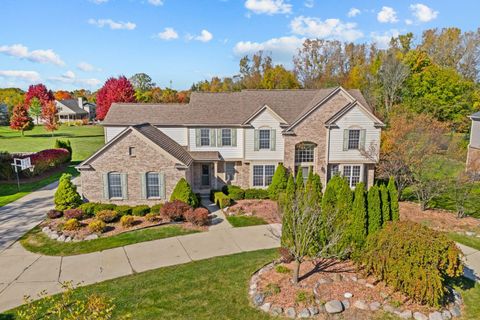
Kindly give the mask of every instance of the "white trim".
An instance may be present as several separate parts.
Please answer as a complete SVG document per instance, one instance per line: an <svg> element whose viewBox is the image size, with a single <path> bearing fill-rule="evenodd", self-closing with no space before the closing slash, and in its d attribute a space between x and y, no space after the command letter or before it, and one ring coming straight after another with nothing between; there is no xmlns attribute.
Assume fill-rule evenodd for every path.
<svg viewBox="0 0 480 320"><path fill-rule="evenodd" d="M254 112L249 118L242 123L242 125L245 125L251 122L252 121L265 110L267 110L271 112L273 116L277 118L281 124L287 124L287 121L286 121L280 116L271 108L266 104L265 104Z"/></svg>

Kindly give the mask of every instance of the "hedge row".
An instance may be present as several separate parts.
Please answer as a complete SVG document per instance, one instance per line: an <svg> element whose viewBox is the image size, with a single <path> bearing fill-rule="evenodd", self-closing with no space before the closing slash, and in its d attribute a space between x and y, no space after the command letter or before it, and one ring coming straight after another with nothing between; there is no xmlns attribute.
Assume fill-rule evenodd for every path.
<svg viewBox="0 0 480 320"><path fill-rule="evenodd" d="M81 204L78 208L82 210L85 214L89 216L95 216L98 212L106 210L112 210L117 212L119 216L129 215L140 216L144 216L149 213L154 213L158 214L163 204L158 204L151 207L147 205L139 205L135 206L121 205L110 204L90 202Z"/></svg>

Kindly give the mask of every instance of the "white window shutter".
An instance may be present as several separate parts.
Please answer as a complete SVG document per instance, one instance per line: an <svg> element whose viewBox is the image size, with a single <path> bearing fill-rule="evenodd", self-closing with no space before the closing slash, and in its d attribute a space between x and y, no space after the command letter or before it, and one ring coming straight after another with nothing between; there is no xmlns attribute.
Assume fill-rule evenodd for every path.
<svg viewBox="0 0 480 320"><path fill-rule="evenodd" d="M348 149L349 132L349 129L344 129L343 140L343 151L347 151Z"/></svg>
<svg viewBox="0 0 480 320"><path fill-rule="evenodd" d="M271 151L275 151L276 149L276 131L275 129L271 129L270 132L270 149Z"/></svg>
<svg viewBox="0 0 480 320"><path fill-rule="evenodd" d="M196 128L195 131L196 146L199 147L201 146L201 130L200 128Z"/></svg>
<svg viewBox="0 0 480 320"><path fill-rule="evenodd" d="M109 195L109 188L108 177L108 173L103 173L102 178L103 176L103 199L105 199L106 200L110 198Z"/></svg>
<svg viewBox="0 0 480 320"><path fill-rule="evenodd" d="M254 129L254 151L259 151L259 131L258 129Z"/></svg>
<svg viewBox="0 0 480 320"><path fill-rule="evenodd" d="M166 188L165 179L165 175L164 173L160 173L159 176L160 188L160 197L161 199L165 199L166 195Z"/></svg>
<svg viewBox="0 0 480 320"><path fill-rule="evenodd" d="M128 199L128 175L126 173L122 173L121 176L122 194L122 199Z"/></svg>
<svg viewBox="0 0 480 320"><path fill-rule="evenodd" d="M140 173L141 189L141 199L147 199L147 187L146 174L147 173L144 172Z"/></svg>
<svg viewBox="0 0 480 320"><path fill-rule="evenodd" d="M365 150L366 131L366 129L361 129L360 131L360 135L359 146L361 150Z"/></svg>
<svg viewBox="0 0 480 320"><path fill-rule="evenodd" d="M231 129L231 135L232 147L236 147L237 145L237 130L238 129L235 128Z"/></svg>

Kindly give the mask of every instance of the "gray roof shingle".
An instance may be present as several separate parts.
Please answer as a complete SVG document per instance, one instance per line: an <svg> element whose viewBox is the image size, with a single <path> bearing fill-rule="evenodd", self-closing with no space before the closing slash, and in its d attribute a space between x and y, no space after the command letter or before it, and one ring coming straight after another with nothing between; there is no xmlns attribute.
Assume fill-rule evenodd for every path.
<svg viewBox="0 0 480 320"><path fill-rule="evenodd" d="M62 100L58 101L58 102L66 107L72 111L73 112L69 112L65 110L59 111L59 114L72 114L70 113L79 114L88 114L88 111L85 110L81 108L78 104L78 100L76 99L65 99L67 100Z"/></svg>

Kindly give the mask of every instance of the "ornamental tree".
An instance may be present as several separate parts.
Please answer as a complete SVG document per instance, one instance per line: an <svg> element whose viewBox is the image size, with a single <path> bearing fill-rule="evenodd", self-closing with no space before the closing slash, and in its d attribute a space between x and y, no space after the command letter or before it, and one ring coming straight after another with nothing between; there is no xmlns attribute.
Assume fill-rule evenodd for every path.
<svg viewBox="0 0 480 320"><path fill-rule="evenodd" d="M10 128L17 131L21 131L21 135L24 136L24 131L32 130L34 126L33 121L33 119L29 116L27 108L25 104L21 103L14 107L12 115L10 119Z"/></svg>
<svg viewBox="0 0 480 320"><path fill-rule="evenodd" d="M108 112L110 108L112 103L119 102L136 102L135 95L135 91L132 85L129 81L125 76L121 76L118 78L109 78L105 83L103 87L98 90L97 95L97 103L96 116L97 120L103 120Z"/></svg>
<svg viewBox="0 0 480 320"><path fill-rule="evenodd" d="M55 209L63 211L64 210L78 207L82 202L81 197L77 191L76 185L72 183L71 178L73 177L69 174L63 174L59 181L59 185L54 195Z"/></svg>
<svg viewBox="0 0 480 320"><path fill-rule="evenodd" d="M378 186L374 185L369 189L367 203L368 201L368 233L369 235L374 233L381 229L382 225L382 214L381 207L380 192Z"/></svg>
<svg viewBox="0 0 480 320"><path fill-rule="evenodd" d="M59 126L58 115L58 110L54 101L51 101L46 104L42 110L42 118L44 122L44 126L45 130L51 132L53 138L54 132L54 131L58 130Z"/></svg>
<svg viewBox="0 0 480 320"><path fill-rule="evenodd" d="M40 100L36 97L35 97L30 100L30 104L28 110L29 113L32 118L35 118L36 121L34 122L37 124L39 123L38 119L42 114L42 104Z"/></svg>

